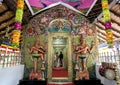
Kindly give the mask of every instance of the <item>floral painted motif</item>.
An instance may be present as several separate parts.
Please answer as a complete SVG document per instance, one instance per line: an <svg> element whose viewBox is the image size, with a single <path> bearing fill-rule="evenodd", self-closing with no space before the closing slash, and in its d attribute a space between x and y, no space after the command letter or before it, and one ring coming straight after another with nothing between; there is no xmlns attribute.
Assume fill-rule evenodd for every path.
<svg viewBox="0 0 120 85"><path fill-rule="evenodd" d="M85 17L80 14L69 9L61 5L57 5L59 6L54 7L49 10L37 15L38 16L33 17L33 19L31 19L30 24L29 24L27 29L30 28L34 29L32 31L32 35L28 33L25 34L28 36L32 36L41 34L45 34L47 32L51 29L57 30L58 26L57 26L59 21L61 21L64 28L67 29L68 29L69 32L72 32L70 31L74 32L75 35L79 35L80 31L84 30L85 35L87 35L91 36L91 35L94 31L94 29L93 28L89 26L89 22ZM28 32L28 30L25 31ZM57 21L55 22L52 21ZM52 25L50 24L52 23ZM51 25L51 28L50 26Z"/></svg>

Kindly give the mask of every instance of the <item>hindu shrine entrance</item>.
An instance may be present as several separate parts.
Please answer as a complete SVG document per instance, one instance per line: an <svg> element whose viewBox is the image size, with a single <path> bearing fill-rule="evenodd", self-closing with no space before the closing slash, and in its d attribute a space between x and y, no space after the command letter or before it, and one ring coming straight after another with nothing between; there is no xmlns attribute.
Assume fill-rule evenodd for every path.
<svg viewBox="0 0 120 85"><path fill-rule="evenodd" d="M48 39L48 56L49 56L47 60L48 62L48 67L47 71L48 77L48 81L71 81L72 79L73 74L72 67L72 58L71 43L71 38L70 33L57 33L51 32L47 35L49 36ZM63 54L63 58L61 62L60 56L58 59L57 53L59 55L60 55L61 53ZM64 73L66 74L63 74Z"/></svg>

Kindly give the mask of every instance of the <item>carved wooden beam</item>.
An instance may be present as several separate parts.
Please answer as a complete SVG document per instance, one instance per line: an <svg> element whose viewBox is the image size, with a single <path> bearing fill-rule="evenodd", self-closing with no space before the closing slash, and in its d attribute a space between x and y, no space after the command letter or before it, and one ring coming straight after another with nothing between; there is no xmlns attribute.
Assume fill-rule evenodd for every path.
<svg viewBox="0 0 120 85"><path fill-rule="evenodd" d="M110 22L112 23L112 30L118 32L120 32L120 29L117 29L116 30L116 25L118 24ZM103 21L103 18L99 19L101 20L97 20L103 25L106 23ZM119 28L119 26L117 27Z"/></svg>
<svg viewBox="0 0 120 85"><path fill-rule="evenodd" d="M1 16L0 17L0 23L4 22L4 21L9 19L14 16L14 13L12 11L8 11L6 12Z"/></svg>
<svg viewBox="0 0 120 85"><path fill-rule="evenodd" d="M0 36L5 36L2 34L5 34L5 31L1 31L0 34Z"/></svg>
<svg viewBox="0 0 120 85"><path fill-rule="evenodd" d="M100 30L101 29L105 34L106 35L105 29L104 26L99 23L95 23L95 24L99 29ZM112 30L113 34L113 37L118 38L119 38L120 34L113 31Z"/></svg>
<svg viewBox="0 0 120 85"><path fill-rule="evenodd" d="M99 35L97 35L97 38L105 42L107 41Z"/></svg>
<svg viewBox="0 0 120 85"><path fill-rule="evenodd" d="M94 12L90 14L88 14L90 15L86 17L91 18L100 14L102 12L97 11L99 12Z"/></svg>
<svg viewBox="0 0 120 85"><path fill-rule="evenodd" d="M16 7L17 3L16 0L5 0L5 2L10 9L15 13L16 11ZM22 22L23 24L27 24L29 20L29 17L25 15L29 15L28 14L27 12L29 11L24 11L23 19ZM24 8L26 8L23 10L28 10L28 8L26 6L26 4Z"/></svg>
<svg viewBox="0 0 120 85"><path fill-rule="evenodd" d="M116 31L117 30L118 33L120 33L120 27L117 23L113 22L112 25L112 29L113 27Z"/></svg>
<svg viewBox="0 0 120 85"><path fill-rule="evenodd" d="M110 11L114 13L114 14L119 16L120 18L120 5L118 4L117 4L111 8Z"/></svg>
<svg viewBox="0 0 120 85"><path fill-rule="evenodd" d="M111 20L116 23L120 26L120 17L111 12L110 14L111 16Z"/></svg>
<svg viewBox="0 0 120 85"><path fill-rule="evenodd" d="M97 23L94 24L97 26L96 29L97 31L105 35L106 35L106 34L105 30L101 29L101 26Z"/></svg>
<svg viewBox="0 0 120 85"><path fill-rule="evenodd" d="M97 13L95 12L99 13L102 12L102 9L100 5L99 7L95 7L95 8L91 10L91 13Z"/></svg>
<svg viewBox="0 0 120 85"><path fill-rule="evenodd" d="M15 22L15 18L12 18L12 19L8 21L1 24L0 26L0 30L14 23Z"/></svg>
<svg viewBox="0 0 120 85"><path fill-rule="evenodd" d="M107 41L102 38L103 37L98 36L97 35L98 41L98 45L106 42Z"/></svg>
<svg viewBox="0 0 120 85"><path fill-rule="evenodd" d="M104 35L100 34L98 34L99 38L100 38L105 41L106 41L106 37Z"/></svg>
<svg viewBox="0 0 120 85"><path fill-rule="evenodd" d="M11 33L10 31L12 31L14 29L14 26L9 27L9 32L8 32L10 36L10 33ZM6 30L4 30L0 32L0 35L5 35L6 32ZM10 33L9 33L10 32Z"/></svg>
<svg viewBox="0 0 120 85"><path fill-rule="evenodd" d="M101 27L97 26L97 25L96 23L97 29L96 28L97 32L97 36L98 36L106 41L106 32L103 30L99 28ZM115 36L114 39L117 39Z"/></svg>
<svg viewBox="0 0 120 85"><path fill-rule="evenodd" d="M106 39L105 35L104 35L101 33L97 33L97 36L99 36L106 41Z"/></svg>
<svg viewBox="0 0 120 85"><path fill-rule="evenodd" d="M100 34L97 35L100 37L105 41L106 41L106 37Z"/></svg>
<svg viewBox="0 0 120 85"><path fill-rule="evenodd" d="M16 10L16 2L15 4L14 0L4 0L5 4L6 3L10 10L12 10L14 13Z"/></svg>
<svg viewBox="0 0 120 85"><path fill-rule="evenodd" d="M102 6L101 3L101 1L100 1L96 3L95 6L95 7Z"/></svg>
<svg viewBox="0 0 120 85"><path fill-rule="evenodd" d="M8 8L4 2L1 6L0 4L0 14L3 13L3 12L8 10Z"/></svg>
<svg viewBox="0 0 120 85"><path fill-rule="evenodd" d="M112 29L113 35L114 36L118 38L120 37L120 36L119 32L114 29ZM99 26L100 27L104 30L105 30L105 28L103 24L99 21L98 23L100 24L98 24Z"/></svg>
<svg viewBox="0 0 120 85"><path fill-rule="evenodd" d="M106 41L99 36L97 36L98 40L98 45L106 42Z"/></svg>
<svg viewBox="0 0 120 85"><path fill-rule="evenodd" d="M101 29L96 25L97 27L96 26L97 30L96 28L97 32L97 35L101 36L101 38L103 38L106 42L106 32L105 31Z"/></svg>

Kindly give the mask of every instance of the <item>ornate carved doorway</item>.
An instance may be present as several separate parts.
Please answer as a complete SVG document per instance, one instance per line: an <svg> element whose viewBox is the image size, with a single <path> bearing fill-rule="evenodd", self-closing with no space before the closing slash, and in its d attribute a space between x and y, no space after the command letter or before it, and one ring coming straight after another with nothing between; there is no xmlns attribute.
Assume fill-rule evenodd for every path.
<svg viewBox="0 0 120 85"><path fill-rule="evenodd" d="M58 33L50 32L48 35L48 56L47 60L48 62L48 66L47 73L48 81L72 81L73 72L72 67L72 58L71 43L71 37L70 33ZM59 77L55 77L51 74L53 74L53 69L55 69L57 68L55 67L60 68L58 67L62 68L61 67L65 69L67 71L67 75L65 78L64 75L60 77L58 76ZM63 52L63 64L62 66L58 65L60 64L60 61L57 62L57 63L58 64L54 63L54 59L56 59L54 57L56 52ZM59 71L58 72L57 74L59 74ZM58 69L57 70L60 70Z"/></svg>

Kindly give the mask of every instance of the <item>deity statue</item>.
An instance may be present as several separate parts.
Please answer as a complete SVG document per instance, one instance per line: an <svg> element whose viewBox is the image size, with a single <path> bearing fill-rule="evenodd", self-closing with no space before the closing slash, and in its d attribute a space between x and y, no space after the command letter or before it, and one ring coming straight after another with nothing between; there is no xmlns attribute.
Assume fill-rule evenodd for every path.
<svg viewBox="0 0 120 85"><path fill-rule="evenodd" d="M43 63L41 64L44 64L44 58L46 50L45 47L40 45L40 41L39 38L36 38L36 39L33 46L31 47L32 48L28 47L28 51L32 56L33 61L34 63L34 67L31 72L29 76L31 78L29 79L34 79L34 78L38 79L42 78L40 76L43 74L40 75L41 72L37 72L38 68L37 70L38 64L38 60L41 59Z"/></svg>
<svg viewBox="0 0 120 85"><path fill-rule="evenodd" d="M82 71L80 71L78 74L79 76L78 75L79 79L81 79L82 80L82 78L89 79L89 73L86 66L86 59L87 59L87 54L89 53L90 54L92 51L94 46L94 42L93 41L91 42L91 48L88 47L88 45L85 43L85 39L81 33L80 44L74 47L74 52L76 54L76 61L78 61L80 59L81 60L81 64L82 64ZM83 74L83 75L82 75ZM83 76L84 75L84 76Z"/></svg>

